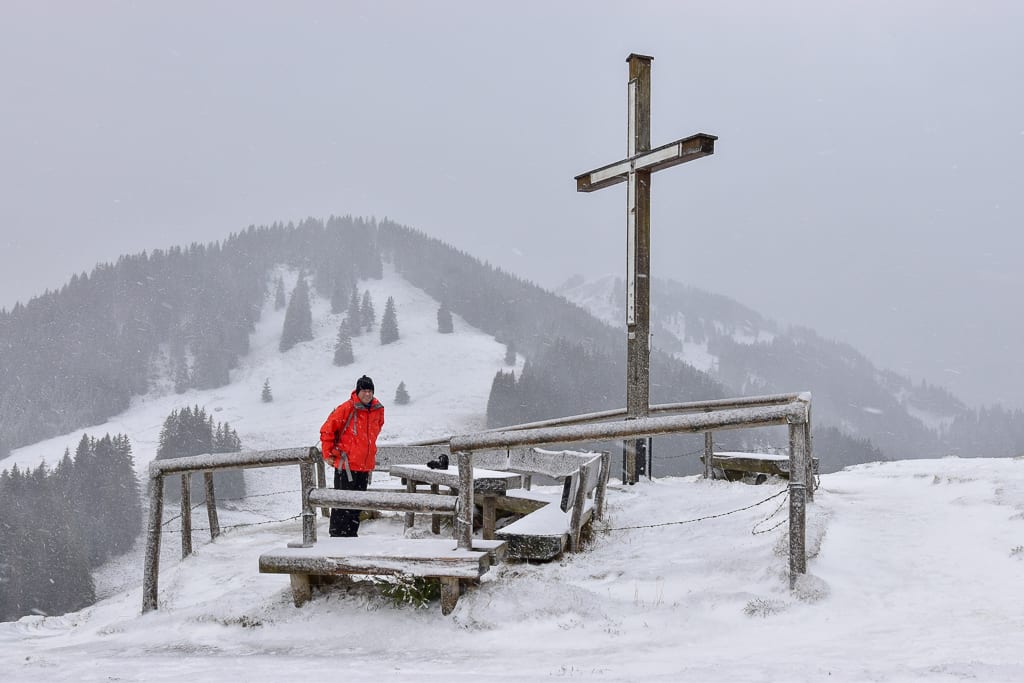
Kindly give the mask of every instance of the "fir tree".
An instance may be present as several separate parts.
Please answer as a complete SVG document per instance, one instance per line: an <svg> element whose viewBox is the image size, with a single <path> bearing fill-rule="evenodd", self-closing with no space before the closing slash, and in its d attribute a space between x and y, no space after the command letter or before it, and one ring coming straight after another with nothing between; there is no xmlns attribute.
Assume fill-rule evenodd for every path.
<svg viewBox="0 0 1024 683"><path fill-rule="evenodd" d="M354 363L354 358L351 337L349 333L349 325L346 317L339 326L333 362L335 366L344 366Z"/></svg>
<svg viewBox="0 0 1024 683"><path fill-rule="evenodd" d="M279 348L282 352L287 351L300 342L312 340L312 317L309 299L308 287L304 277L300 275L286 311Z"/></svg>
<svg viewBox="0 0 1024 683"><path fill-rule="evenodd" d="M342 278L338 277L335 281L333 291L331 297L331 314L337 314L344 312L347 304L347 290L344 282Z"/></svg>
<svg viewBox="0 0 1024 683"><path fill-rule="evenodd" d="M372 331L373 327L376 322L376 315L371 296L369 290L365 290L362 299L360 310L360 315L359 319L363 327L367 331Z"/></svg>
<svg viewBox="0 0 1024 683"><path fill-rule="evenodd" d="M395 403L399 405L407 405L410 401L410 397L405 386L404 381L401 381L397 388L394 400Z"/></svg>
<svg viewBox="0 0 1024 683"><path fill-rule="evenodd" d="M241 450L241 441L228 423L216 424L203 408L197 405L191 408L187 407L180 410L173 410L166 419L160 434L157 459L164 459L211 453L236 452ZM243 497L245 493L244 477L240 469L214 472L215 491L218 502ZM205 488L203 475L194 472L190 485L192 503L197 504L205 501ZM165 480L165 494L170 501L180 499L180 477L170 477Z"/></svg>
<svg viewBox="0 0 1024 683"><path fill-rule="evenodd" d="M262 388L261 398L262 402L267 403L273 402L273 397L271 389L269 382L269 378L267 378Z"/></svg>
<svg viewBox="0 0 1024 683"><path fill-rule="evenodd" d="M362 330L362 319L359 296L357 288L353 287L348 309L347 316L348 330L350 337L355 337L359 336Z"/></svg>
<svg viewBox="0 0 1024 683"><path fill-rule="evenodd" d="M395 305L393 297L388 297L386 304L385 309L380 328L380 339L382 345L389 344L399 339L399 333Z"/></svg>
<svg viewBox="0 0 1024 683"><path fill-rule="evenodd" d="M453 320L451 312L446 303L443 299L437 312L437 318L438 332L445 334L453 333Z"/></svg>
<svg viewBox="0 0 1024 683"><path fill-rule="evenodd" d="M509 341L506 346L506 352L504 358L504 363L508 366L514 366L516 363L517 355L514 342Z"/></svg>
<svg viewBox="0 0 1024 683"><path fill-rule="evenodd" d="M274 307L275 311L280 310L285 307L286 303L283 279L279 276L276 280L275 296Z"/></svg>

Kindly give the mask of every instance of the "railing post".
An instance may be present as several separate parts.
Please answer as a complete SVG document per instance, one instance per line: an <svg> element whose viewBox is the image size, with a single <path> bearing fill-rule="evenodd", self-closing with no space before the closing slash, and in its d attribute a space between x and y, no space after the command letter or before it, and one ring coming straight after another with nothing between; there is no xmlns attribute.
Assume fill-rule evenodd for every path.
<svg viewBox="0 0 1024 683"><path fill-rule="evenodd" d="M806 574L806 552L805 548L807 476L807 439L806 420L791 420L789 424L790 453L789 520L790 587L794 588L798 575Z"/></svg>
<svg viewBox="0 0 1024 683"><path fill-rule="evenodd" d="M149 494L149 511L145 557L142 613L157 609L159 561L161 537L163 498L163 475L150 476L148 484Z"/></svg>
<svg viewBox="0 0 1024 683"><path fill-rule="evenodd" d="M473 476L472 453L461 451L457 453L459 470L459 508L455 517L456 527L457 549L472 550L472 541L474 506L474 493Z"/></svg>
<svg viewBox="0 0 1024 683"><path fill-rule="evenodd" d="M811 407L808 401L807 408L807 420L804 426L805 434L804 436L806 445L806 470L807 496L809 501L813 501L815 488L816 488L813 463L813 445L811 433Z"/></svg>
<svg viewBox="0 0 1024 683"><path fill-rule="evenodd" d="M210 531L211 541L215 540L220 534L220 530L216 505L214 490L213 472L208 471L203 473L204 477L206 501Z"/></svg>
<svg viewBox="0 0 1024 683"><path fill-rule="evenodd" d="M190 492L190 487L191 473L187 472L181 475L181 490L180 499L181 521L181 537L182 559L188 557L192 552L192 536Z"/></svg>
<svg viewBox="0 0 1024 683"><path fill-rule="evenodd" d="M713 470L713 432L707 431L703 433L705 438L704 451L704 479L711 479Z"/></svg>
<svg viewBox="0 0 1024 683"><path fill-rule="evenodd" d="M318 488L327 488L326 477L325 464L318 449L315 446L310 448L309 454L315 463L317 483ZM320 507L322 517L329 518L330 514L330 508L326 507Z"/></svg>
<svg viewBox="0 0 1024 683"><path fill-rule="evenodd" d="M602 451L600 464L601 468L601 481L595 493L594 506L594 515L596 519L603 519L605 507L605 491L610 469L611 457L610 451Z"/></svg>
<svg viewBox="0 0 1024 683"><path fill-rule="evenodd" d="M310 489L314 488L315 465L311 462L300 464L301 497L302 511L303 547L312 547L317 541L316 525L316 513L311 504L309 498Z"/></svg>

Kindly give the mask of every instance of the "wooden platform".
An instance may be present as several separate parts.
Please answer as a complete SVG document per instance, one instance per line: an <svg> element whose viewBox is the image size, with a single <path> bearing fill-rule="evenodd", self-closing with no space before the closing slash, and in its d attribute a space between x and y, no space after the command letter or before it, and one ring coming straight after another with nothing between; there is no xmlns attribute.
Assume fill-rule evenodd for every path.
<svg viewBox="0 0 1024 683"><path fill-rule="evenodd" d="M495 563L501 560L506 550L506 542L474 539L472 550L458 549L453 539L411 539L372 536L348 538L329 538L321 540L311 547L291 547L265 553L259 557L259 572L290 574L294 604L299 607L311 598L310 576L359 575L403 575L440 578L442 591L441 606L442 614L449 614L455 606L464 584L476 581Z"/></svg>

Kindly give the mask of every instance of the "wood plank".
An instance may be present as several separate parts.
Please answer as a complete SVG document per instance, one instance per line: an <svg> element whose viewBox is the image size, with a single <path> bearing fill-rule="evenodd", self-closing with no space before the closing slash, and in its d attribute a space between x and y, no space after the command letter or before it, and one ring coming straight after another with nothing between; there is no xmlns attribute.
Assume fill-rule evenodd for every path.
<svg viewBox="0 0 1024 683"><path fill-rule="evenodd" d="M474 539L473 550L457 549L451 539L439 539L369 538L357 537L324 539L315 546L308 548L287 548L265 553L259 557L259 569L261 573L278 573L324 575L347 574L374 574L383 575L408 574L412 576L478 578L495 562L504 557L506 550L504 541L485 541Z"/></svg>
<svg viewBox="0 0 1024 683"><path fill-rule="evenodd" d="M314 506L369 510L379 510L444 514L454 514L457 500L451 496L423 493L406 493L391 491L366 491L323 489L314 489L309 493L310 503Z"/></svg>
<svg viewBox="0 0 1024 683"><path fill-rule="evenodd" d="M459 490L459 468L450 466L448 470L431 469L423 465L394 465L388 470L391 476L429 484L435 484ZM504 493L508 488L521 488L521 476L515 473L493 470L478 469L474 468L473 477L473 490L478 493Z"/></svg>

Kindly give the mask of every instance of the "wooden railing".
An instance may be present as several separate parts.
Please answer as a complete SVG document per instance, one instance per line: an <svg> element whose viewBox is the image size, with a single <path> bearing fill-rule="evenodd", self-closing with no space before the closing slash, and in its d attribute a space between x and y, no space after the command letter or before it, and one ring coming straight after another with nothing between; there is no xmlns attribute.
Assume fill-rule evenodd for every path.
<svg viewBox="0 0 1024 683"><path fill-rule="evenodd" d="M806 527L806 507L809 491L811 449L810 432L811 394L805 393L675 404L671 410L680 414L601 422L583 421L589 416L578 416L561 420L558 426L519 426L512 428L451 437L448 443L452 453L458 453L460 463L474 451L546 444L562 444L645 437L681 433L704 433L708 444L712 431L785 425L789 428L790 454L789 506L789 552L790 586L794 586L799 575L806 573L805 531ZM607 411L603 414L592 414L588 419L606 419L608 413L624 414L624 411ZM661 412L668 412L668 406L661 406Z"/></svg>
<svg viewBox="0 0 1024 683"><path fill-rule="evenodd" d="M446 448L436 442L399 446L381 446L378 451L379 465L392 463L395 458L410 462L426 462L446 450L455 456L461 481L458 511L455 516L458 547L472 548L473 508L472 474L474 453L492 452L531 446L602 441L683 433L704 433L709 445L712 431L780 425L789 426L790 454L789 507L789 559L791 588L806 569L805 534L811 458L810 425L810 393L802 393L652 406L650 417L609 421L609 417L625 415L625 411L612 411L450 437ZM150 462L148 487L150 503L143 586L143 613L157 608L160 543L162 523L164 477L182 475L182 556L191 553L191 517L189 483L192 472L204 472L211 538L219 534L212 475L215 470L291 465L299 465L303 546L316 542L315 512L309 496L311 490L325 485L323 462L316 448L294 448L268 451L202 455Z"/></svg>

